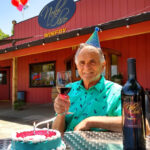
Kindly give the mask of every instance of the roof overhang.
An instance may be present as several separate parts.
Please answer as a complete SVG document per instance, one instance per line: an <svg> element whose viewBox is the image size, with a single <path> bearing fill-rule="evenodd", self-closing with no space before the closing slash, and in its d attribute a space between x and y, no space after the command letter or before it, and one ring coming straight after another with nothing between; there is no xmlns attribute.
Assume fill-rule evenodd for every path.
<svg viewBox="0 0 150 150"><path fill-rule="evenodd" d="M0 52L0 60L9 59L13 57L18 57L35 54L51 51L62 49L75 46L86 41L94 30L95 26L91 26L91 27L82 28L78 29L62 34L47 38L42 39L28 43L26 43L19 45L3 49ZM148 33L150 33L150 12L146 12L148 13L143 13L139 15L134 16L118 20L112 21L107 23L95 25L99 27L101 32L99 32L100 40L101 42L104 41L116 39L143 34ZM45 43L44 45L42 44Z"/></svg>
<svg viewBox="0 0 150 150"><path fill-rule="evenodd" d="M26 38L13 39L4 39L0 40L0 46L3 45L12 43L13 47L14 46L16 42L24 40L31 38L33 37L24 37Z"/></svg>

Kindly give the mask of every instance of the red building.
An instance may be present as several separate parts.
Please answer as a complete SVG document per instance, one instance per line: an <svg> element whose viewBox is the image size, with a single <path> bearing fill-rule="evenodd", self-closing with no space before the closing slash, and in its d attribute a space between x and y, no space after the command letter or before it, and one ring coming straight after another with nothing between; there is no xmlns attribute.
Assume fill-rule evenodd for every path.
<svg viewBox="0 0 150 150"><path fill-rule="evenodd" d="M17 91L26 91L26 99L27 103L47 103L52 101L52 95L54 95L56 71L68 70L72 71L72 77L74 81L79 79L74 62L74 54L79 44L85 42L94 30L97 25L100 29L99 36L105 57L107 61L105 75L107 79L111 79L112 74L121 73L123 76L123 81L127 81L127 58L132 57L136 58L137 62L137 78L138 80L144 88L150 88L150 82L149 78L150 74L150 29L150 0L108 0L110 1L102 0L80 0L74 3L76 8L69 20L65 20L65 15L60 17L60 13L68 9L66 5L62 8L63 4L59 5L60 12L57 12L56 8L51 7L54 14L55 12L57 16L53 16L54 22L57 24L64 20L66 21L62 25L47 29L42 27L41 26L38 21L40 15L24 21L17 23L13 20L14 26L14 35L9 38L0 41L0 100L11 100L13 103L17 96ZM45 17L48 19L48 17L45 12ZM47 11L51 11L45 7L44 7ZM51 20L47 20L49 24ZM52 2L48 5L51 6ZM61 0L58 0L60 4Z"/></svg>

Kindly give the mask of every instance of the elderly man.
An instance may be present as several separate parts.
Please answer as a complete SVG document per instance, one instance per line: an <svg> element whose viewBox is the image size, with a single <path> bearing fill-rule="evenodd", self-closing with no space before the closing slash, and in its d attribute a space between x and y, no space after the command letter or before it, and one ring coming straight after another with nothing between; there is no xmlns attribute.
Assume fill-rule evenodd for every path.
<svg viewBox="0 0 150 150"><path fill-rule="evenodd" d="M104 70L105 66L105 60L99 44L95 43L95 39L99 36L96 36L96 30L93 34L85 44L81 44L75 55L75 61L81 80L76 82L72 83L72 87L69 93L69 97L67 99L63 99L60 94L57 96L54 103L54 108L57 114L56 118L51 127L60 131L60 132L78 130L100 130L102 129L116 131L122 131L121 110L121 86L117 84L110 81L105 80L104 76L101 74ZM69 112L74 112L71 114L65 114L66 107ZM90 39L94 37L94 42Z"/></svg>

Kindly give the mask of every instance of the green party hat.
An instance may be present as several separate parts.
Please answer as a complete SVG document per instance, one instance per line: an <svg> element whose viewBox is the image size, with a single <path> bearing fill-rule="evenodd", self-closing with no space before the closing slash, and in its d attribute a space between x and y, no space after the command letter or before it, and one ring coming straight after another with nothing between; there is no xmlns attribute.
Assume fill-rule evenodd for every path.
<svg viewBox="0 0 150 150"><path fill-rule="evenodd" d="M86 44L88 44L98 48L101 48L100 44L99 39L98 33L99 29L98 27L95 27L95 31L93 33L86 42Z"/></svg>

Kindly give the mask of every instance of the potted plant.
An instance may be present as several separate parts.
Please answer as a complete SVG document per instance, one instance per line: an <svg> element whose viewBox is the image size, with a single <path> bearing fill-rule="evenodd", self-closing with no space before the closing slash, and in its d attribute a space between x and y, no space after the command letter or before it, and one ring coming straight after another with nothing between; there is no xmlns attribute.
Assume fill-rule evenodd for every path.
<svg viewBox="0 0 150 150"><path fill-rule="evenodd" d="M14 105L14 109L17 110L23 110L25 105L25 101L19 100L15 100Z"/></svg>
<svg viewBox="0 0 150 150"><path fill-rule="evenodd" d="M118 84L122 84L123 76L120 72L119 74L113 75L111 78L112 81L118 83Z"/></svg>

